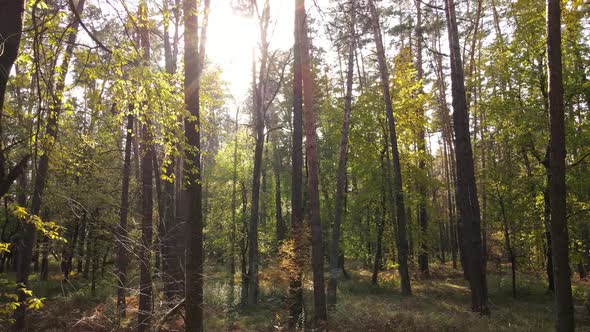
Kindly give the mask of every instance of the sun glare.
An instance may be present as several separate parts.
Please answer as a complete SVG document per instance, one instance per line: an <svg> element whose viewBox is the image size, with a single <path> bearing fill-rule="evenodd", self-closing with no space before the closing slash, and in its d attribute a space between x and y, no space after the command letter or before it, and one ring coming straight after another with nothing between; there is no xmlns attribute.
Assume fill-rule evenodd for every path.
<svg viewBox="0 0 590 332"><path fill-rule="evenodd" d="M251 84L252 56L254 51L257 47L259 35L258 30L258 21L256 16L248 17L234 11L229 1L212 2L208 32L208 41L207 52L209 60L223 69L222 77L228 84L233 97L239 100L245 97ZM270 49L285 49L292 45L292 28L293 22L289 7L285 1L275 0L270 2L273 13L270 31Z"/></svg>

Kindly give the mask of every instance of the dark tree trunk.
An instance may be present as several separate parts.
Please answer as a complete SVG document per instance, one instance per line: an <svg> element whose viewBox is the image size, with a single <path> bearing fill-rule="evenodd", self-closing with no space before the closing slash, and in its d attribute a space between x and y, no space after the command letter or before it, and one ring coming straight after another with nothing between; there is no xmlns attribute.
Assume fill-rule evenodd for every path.
<svg viewBox="0 0 590 332"><path fill-rule="evenodd" d="M289 327L293 330L297 328L297 324L303 311L303 291L302 286L303 264L304 239L303 216L303 113L303 96L302 79L301 56L301 36L303 28L300 23L302 16L301 11L304 5L304 0L295 0L294 41L293 51L294 55L293 66L293 116L292 125L293 129L292 150L292 173L291 196L291 214L292 236L294 244L294 260L291 265L294 271L290 274L288 302L289 312Z"/></svg>
<svg viewBox="0 0 590 332"><path fill-rule="evenodd" d="M319 174L319 163L317 147L316 116L314 109L315 105L314 96L314 84L312 74L312 67L310 49L311 45L308 37L307 20L305 9L305 2L303 0L297 8L296 14L299 19L298 22L300 26L300 42L301 72L303 91L304 109L304 123L306 155L308 170L308 182L309 204L311 228L313 285L314 292L314 319L317 324L327 320L326 302L324 280L324 267L323 246L320 213Z"/></svg>
<svg viewBox="0 0 590 332"><path fill-rule="evenodd" d="M553 263L555 283L555 299L557 316L556 331L574 331L574 312L571 285L568 248L569 242L566 215L565 150L565 131L561 48L561 9L559 0L547 0L547 41L549 101L550 131L550 171L549 194L551 209L551 234L553 249Z"/></svg>
<svg viewBox="0 0 590 332"><path fill-rule="evenodd" d="M397 215L397 235L398 257L399 271L401 279L401 290L403 295L412 295L407 259L408 261L408 245L406 233L406 217L399 151L398 149L395 122L390 94L389 73L385 57L385 54L379 21L379 16L373 0L369 0L369 5L371 14L373 34L377 49L377 54L384 102L386 106L386 113L389 130L389 137L392 151L393 173L393 187L395 198L395 206L390 207L391 211L396 211Z"/></svg>
<svg viewBox="0 0 590 332"><path fill-rule="evenodd" d="M478 202L474 168L473 154L470 139L468 107L465 92L465 80L460 48L458 31L455 13L455 5L454 0L447 0L446 13L450 52L451 71L453 102L453 120L455 135L455 155L457 167L457 183L456 190L460 224L459 228L461 242L463 243L462 252L465 256L466 268L470 283L472 311L489 314L486 274L482 247L479 203Z"/></svg>
<svg viewBox="0 0 590 332"><path fill-rule="evenodd" d="M428 231L428 218L427 211L428 189L425 181L427 173L426 164L427 154L426 147L424 115L424 109L421 107L418 111L418 117L420 124L417 135L417 140L419 159L419 167L424 177L418 181L418 191L420 195L418 207L418 221L421 233L420 240L421 247L418 259L420 271L425 275L429 275L429 251L427 231ZM421 0L415 0L416 10L416 56L417 80L422 81L423 77L422 54L422 44L423 40L422 31L422 21ZM418 93L423 93L421 87Z"/></svg>
<svg viewBox="0 0 590 332"><path fill-rule="evenodd" d="M141 193L142 201L141 208L142 212L141 235L141 243L139 251L140 274L138 320L138 332L148 331L151 325L152 313L152 271L151 260L153 229L153 147L151 132L151 125L149 109L144 115L144 122L141 128L141 136L142 140L140 149L141 157L141 181L142 185ZM140 47L143 53L143 66L148 67L150 58L150 32L148 28L148 22L149 16L147 3L142 1L139 8L139 25Z"/></svg>
<svg viewBox="0 0 590 332"><path fill-rule="evenodd" d="M50 157L57 138L58 130L58 120L62 109L63 97L65 82L71 58L72 58L77 35L78 21L74 20L67 38L67 43L61 65L56 70L55 90L53 91L48 111L45 133L49 143L45 145L43 153L38 161L37 172L35 179L34 189L31 207L31 214L35 215L39 215L42 203L42 199L45 188L48 175ZM19 249L18 266L16 280L17 284L28 285L28 279L30 272L30 264L34 247L36 242L36 230L34 225L30 223L26 223L23 227L23 237L22 245ZM15 312L15 322L14 327L17 331L25 329L25 322L26 306L18 306ZM13 13L15 17L7 17L5 22L18 21L21 16L22 6ZM76 9L78 13L82 12L84 8L85 0L79 0ZM19 301L23 302L28 296L18 289ZM21 23L13 22L18 30L17 33L20 38ZM0 85L2 99L4 96L5 84ZM10 11L1 10L2 14L7 13ZM18 42L16 46L18 49Z"/></svg>
<svg viewBox="0 0 590 332"><path fill-rule="evenodd" d="M128 240L128 235L127 222L129 206L129 186L131 167L131 154L134 118L130 112L127 117L125 152L122 176L121 207L119 213L119 226L117 230L117 255L116 272L118 285L117 292L117 307L120 317L125 317L126 309L127 268L128 264L127 249L130 244Z"/></svg>
<svg viewBox="0 0 590 332"><path fill-rule="evenodd" d="M258 298L258 277L259 265L258 240L258 226L260 215L260 185L263 165L263 157L265 138L265 95L266 95L268 51L269 44L267 40L267 32L270 16L270 6L268 1L265 1L259 23L260 25L260 66L258 74L258 80L256 80L256 63L254 57L252 70L254 102L253 105L254 115L253 113L255 143L254 160L252 183L252 195L250 209L249 241L248 264L249 262L248 275L249 279L248 294L248 305L256 305Z"/></svg>
<svg viewBox="0 0 590 332"><path fill-rule="evenodd" d="M554 292L555 288L553 267L552 250L551 227L551 210L549 196L549 178L548 176L547 189L543 192L544 204L544 221L546 241L546 245L547 245L545 253L546 257L546 270L548 285L548 292Z"/></svg>
<svg viewBox="0 0 590 332"><path fill-rule="evenodd" d="M342 272L339 268L340 246L340 236L343 211L343 202L347 184L346 181L346 170L348 147L348 139L349 123L352 105L352 92L353 86L354 64L355 37L354 32L355 28L356 14L355 2L351 0L349 12L349 35L347 76L346 81L346 89L340 146L340 151L337 178L337 184L335 202L335 215L332 233L332 240L330 250L330 270L329 281L327 291L327 299L328 305L331 309L336 305L337 299L337 279Z"/></svg>
<svg viewBox="0 0 590 332"><path fill-rule="evenodd" d="M202 181L201 172L201 144L200 89L200 76L201 70L204 65L206 24L203 25L202 34L199 43L199 13L204 13L203 22L206 22L209 9L209 0L205 0L204 8L199 9L196 1L184 0L183 7L185 16L184 25L184 43L185 47L184 58L185 67L184 78L184 101L190 117L185 118L185 136L188 148L186 154L184 169L186 188L183 194L183 198L187 211L186 218L187 232L185 278L185 329L190 332L203 331L203 239Z"/></svg>
<svg viewBox="0 0 590 332"><path fill-rule="evenodd" d="M259 266L258 243L258 228L260 201L260 184L262 165L262 158L264 146L264 114L260 104L261 100L259 96L263 93L254 81L255 93L254 113L253 115L256 141L255 145L252 184L250 220L248 236L249 236L248 243L249 247L248 254L248 260L249 264L248 271L249 284L248 289L248 305L256 305L258 297L258 272ZM260 72L263 73L264 71L261 64ZM253 75L256 69L253 66Z"/></svg>

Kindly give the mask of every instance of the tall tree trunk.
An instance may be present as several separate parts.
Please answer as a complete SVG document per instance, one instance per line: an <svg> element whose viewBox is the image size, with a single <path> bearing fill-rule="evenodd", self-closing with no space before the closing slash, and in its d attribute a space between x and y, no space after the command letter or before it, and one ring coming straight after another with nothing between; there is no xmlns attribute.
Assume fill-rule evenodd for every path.
<svg viewBox="0 0 590 332"><path fill-rule="evenodd" d="M317 324L327 320L326 300L325 296L323 246L320 213L319 174L319 164L317 146L316 122L314 94L314 85L311 65L310 42L308 37L307 18L305 10L305 0L300 1L301 6L297 7L296 14L299 19L298 23L301 27L300 32L300 39L301 73L303 90L304 110L304 129L306 138L305 142L308 171L308 183L310 218L311 218L312 256L313 285L314 293L314 318Z"/></svg>
<svg viewBox="0 0 590 332"><path fill-rule="evenodd" d="M184 61L185 65L184 80L184 101L190 117L185 118L185 136L188 148L186 152L184 175L186 179L186 188L183 194L184 204L188 203L186 219L187 223L186 265L185 270L186 275L185 284L185 327L188 332L203 331L203 239L202 183L201 172L201 135L200 112L200 76L204 63L205 50L206 22L209 11L209 0L205 0L204 6L200 12L196 1L184 0L183 7L185 16L184 25ZM204 13L200 42L198 33L199 29L199 12Z"/></svg>
<svg viewBox="0 0 590 332"><path fill-rule="evenodd" d="M304 0L295 0L294 41L293 52L294 56L293 65L293 116L292 125L293 129L292 148L292 165L291 204L291 218L294 258L292 265L294 271L290 273L288 302L289 312L289 328L295 330L303 310L303 291L302 287L303 263L304 238L303 217L303 106L302 70L301 65L301 41L302 27L300 23L301 17L301 10L304 10Z"/></svg>
<svg viewBox="0 0 590 332"><path fill-rule="evenodd" d="M446 13L450 52L451 71L453 102L453 119L455 135L455 154L457 166L457 202L460 224L460 238L463 245L462 251L466 258L467 268L471 293L472 310L484 314L489 314L489 310L487 298L487 284L482 247L480 217L481 218L478 200L474 170L474 163L470 137L468 108L465 91L465 80L460 48L458 30L456 21L454 0L447 0Z"/></svg>
<svg viewBox="0 0 590 332"><path fill-rule="evenodd" d="M248 305L256 305L258 298L258 278L259 264L258 241L258 224L260 216L260 185L262 169L265 135L264 131L265 127L265 103L267 76L268 51L269 43L267 39L267 33L270 17L270 5L268 0L266 0L262 11L259 15L260 43L260 66L258 74L258 80L256 80L256 62L253 56L253 87L254 101L253 106L254 112L253 116L255 141L254 162L252 182L252 192L249 234L249 250L248 261L249 265L248 274L249 279L248 296Z"/></svg>
<svg viewBox="0 0 590 332"><path fill-rule="evenodd" d="M140 274L138 324L138 332L148 331L151 324L152 314L152 276L151 259L153 228L153 145L151 131L151 115L147 109L144 115L144 122L141 128L141 136L142 140L140 149L141 157L141 178L142 188L141 192L142 200L142 214L141 243L139 252L140 268ZM143 53L143 66L149 67L150 53L150 35L147 2L141 1L139 9L139 23L140 47ZM148 108L148 105L144 105L144 108Z"/></svg>
<svg viewBox="0 0 590 332"><path fill-rule="evenodd" d="M46 185L48 174L50 157L56 141L58 132L58 122L59 116L62 110L63 100L63 95L65 88L65 82L70 63L73 53L77 36L78 24L78 20L72 19L73 21L67 39L67 44L61 64L56 70L56 82L50 103L46 126L44 139L47 141L43 149L43 153L40 158L38 164L31 207L31 214L35 215L39 215L42 202L42 198ZM36 242L36 230L34 225L30 223L26 223L23 227L23 237L22 246L19 250L18 264L16 280L16 284L28 285L28 279L30 272L30 264L34 247ZM17 330L25 330L25 323L26 305L20 305L15 312L15 320L14 328ZM78 13L82 12L85 4L85 0L79 0L76 9ZM20 303L26 300L27 295L18 289ZM22 9L16 12L20 13Z"/></svg>
<svg viewBox="0 0 590 332"><path fill-rule="evenodd" d="M418 181L419 200L418 209L418 221L421 233L420 240L421 247L418 259L420 271L425 275L429 275L429 260L428 231L428 218L427 211L428 189L427 183L425 183L426 176ZM422 21L421 0L415 0L416 12L416 26L415 30L416 38L416 57L417 79L421 82L424 75L423 71L422 48L423 39L422 30ZM425 133L425 119L424 110L421 106L418 110L419 128L417 134L417 142L419 158L418 166L424 176L427 175L426 162L427 157ZM422 82L418 93L422 95Z"/></svg>
<svg viewBox="0 0 590 332"><path fill-rule="evenodd" d="M355 1L350 1L349 17L350 23L349 27L348 64L347 68L346 89L340 146L339 164L337 174L337 184L335 202L335 215L332 233L332 240L330 250L330 271L327 295L328 306L332 308L336 305L337 299L337 280L342 272L339 268L340 246L340 237L343 209L343 204L346 187L346 170L348 147L348 139L349 123L352 105L352 95L354 68L355 38L356 10Z"/></svg>
<svg viewBox="0 0 590 332"><path fill-rule="evenodd" d="M397 235L398 257L399 271L401 279L401 291L403 295L412 295L407 259L408 261L408 251L406 217L400 161L400 157L397 142L396 126L393 111L392 103L390 95L389 72L386 61L378 13L373 0L369 0L369 5L371 14L373 34L377 49L377 54L384 102L386 106L386 113L389 130L389 135L392 152L393 172L393 187L395 198L395 206L390 207L391 211L396 211L397 215Z"/></svg>
<svg viewBox="0 0 590 332"><path fill-rule="evenodd" d="M555 284L555 299L557 316L556 325L556 331L574 331L574 312L571 287L568 246L569 244L566 214L565 152L565 131L561 47L561 9L559 0L547 0L547 41L549 101L550 131L550 172L549 193L551 209L551 230Z"/></svg>
<svg viewBox="0 0 590 332"><path fill-rule="evenodd" d="M125 317L126 309L127 268L128 264L127 249L130 244L128 240L128 233L127 224L129 205L129 187L131 167L131 154L133 130L134 116L130 112L127 117L125 152L122 174L121 206L119 216L119 226L117 230L117 259L116 263L118 284L117 293L117 307L120 317Z"/></svg>
<svg viewBox="0 0 590 332"><path fill-rule="evenodd" d="M248 264L249 262L248 273L249 282L248 291L248 305L256 305L258 297L258 272L259 266L258 243L258 228L260 201L260 183L262 164L262 157L264 146L264 115L260 106L259 95L263 93L258 87L254 80L254 112L253 116L254 122L255 145L252 184L250 220L248 236L248 243L249 247L248 254ZM255 61L253 58L253 77L255 80ZM265 72L261 67L260 72Z"/></svg>
<svg viewBox="0 0 590 332"><path fill-rule="evenodd" d="M177 219L176 207L180 197L180 189L177 194L176 187L181 188L182 179L180 174L176 173L177 167L180 173L183 167L176 162L178 157L175 152L169 156L170 159L166 166L165 172L168 177L174 176L174 181L165 181L163 188L163 210L162 223L163 229L161 233L162 276L165 297L170 303L173 299L182 297L184 292L183 287L183 282L184 278L183 271L184 256L183 229L184 224ZM164 24L164 38L165 64L166 72L171 75L175 75L177 66L179 10L178 0L172 11L175 21L175 30L172 43L170 43L169 24ZM169 0L164 0L164 10L169 11ZM181 148L177 142L177 154Z"/></svg>

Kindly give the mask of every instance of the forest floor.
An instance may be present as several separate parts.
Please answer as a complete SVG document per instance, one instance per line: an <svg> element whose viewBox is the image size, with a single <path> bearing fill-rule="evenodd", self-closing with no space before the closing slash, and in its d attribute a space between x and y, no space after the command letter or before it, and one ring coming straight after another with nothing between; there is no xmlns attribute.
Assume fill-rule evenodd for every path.
<svg viewBox="0 0 590 332"><path fill-rule="evenodd" d="M542 274L518 273L517 282L517 299L513 298L509 270L490 272L488 279L491 316L483 317L470 311L469 304L469 290L460 272L447 265L432 265L430 278L426 279L414 275L412 282L414 296L404 297L400 294L397 274L388 271L380 273L379 286L371 286L371 272L358 268L348 270L351 279L339 281L338 306L330 315L329 331L552 331L554 322L553 296L546 291L546 283ZM32 287L36 295L47 298L43 309L31 313L29 323L32 331L124 331L133 330L137 305L136 296L128 296L129 313L127 319L117 322L115 311L114 282L105 280L97 284L95 294L91 294L89 285L75 277L70 285L63 285L57 272L46 283L33 280ZM288 283L279 270L263 270L260 279L260 301L255 308L240 309L236 304L228 304L229 288L226 274L218 271L208 271L206 275L205 308L206 317L205 326L206 331L284 331L287 315L284 305L284 298ZM584 294L590 290L590 281L573 280L577 331L590 331L590 315L584 306ZM308 313L312 310L312 295L310 278L306 278L305 306ZM175 317L161 331L180 331L182 317ZM154 321L158 323L168 309L163 307L161 301L156 301ZM65 296L66 289L78 289ZM235 297L239 297L239 290L236 283Z"/></svg>

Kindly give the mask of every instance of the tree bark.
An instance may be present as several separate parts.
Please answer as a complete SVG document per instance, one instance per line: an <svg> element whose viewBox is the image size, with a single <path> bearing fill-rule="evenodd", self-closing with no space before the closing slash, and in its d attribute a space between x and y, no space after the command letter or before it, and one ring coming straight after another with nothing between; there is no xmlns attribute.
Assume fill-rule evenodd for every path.
<svg viewBox="0 0 590 332"><path fill-rule="evenodd" d="M128 264L127 249L130 244L128 241L128 233L127 224L129 205L129 187L131 168L131 154L134 117L130 112L127 117L125 152L122 174L122 181L121 204L119 215L119 226L117 230L117 272L118 285L117 292L117 308L120 317L125 317L126 313L126 299L127 277L127 268Z"/></svg>
<svg viewBox="0 0 590 332"><path fill-rule="evenodd" d="M369 0L369 4L372 21L372 27L374 38L376 45L384 103L386 107L386 113L389 130L389 135L392 152L393 172L393 187L395 198L395 206L390 207L391 211L396 211L397 215L397 235L398 257L399 271L401 279L401 290L402 294L408 296L412 294L407 260L408 260L408 245L406 233L406 215L404 199L402 179L399 152L397 142L396 126L390 94L389 77L389 72L386 61L378 14L373 0Z"/></svg>
<svg viewBox="0 0 590 332"><path fill-rule="evenodd" d="M426 176L418 182L419 201L418 208L418 221L420 228L421 235L419 261L419 267L422 274L429 275L429 257L428 234L428 217L427 212L428 186L425 182ZM421 0L415 0L416 10L416 26L415 30L416 38L416 58L417 80L422 81L424 76L422 54L422 46L423 40L422 29L422 21ZM417 134L417 142L419 158L418 167L423 175L427 175L426 162L427 157L425 131L425 116L423 106L418 109L419 128ZM422 83L420 83L419 94L423 94Z"/></svg>
<svg viewBox="0 0 590 332"><path fill-rule="evenodd" d="M186 275L185 284L185 329L189 332L203 331L203 239L202 183L201 172L201 135L200 112L200 73L204 65L206 25L206 21L209 9L209 0L205 1L203 12L204 13L202 35L199 43L199 9L196 1L184 0L183 7L185 16L184 25L184 42L185 46L184 55L185 70L184 75L184 99L186 108L191 117L185 117L185 136L188 147L184 164L184 172L186 188L182 195L187 211L186 219L187 229L186 260L185 271Z"/></svg>
<svg viewBox="0 0 590 332"><path fill-rule="evenodd" d="M348 148L348 138L349 124L352 105L352 96L354 69L355 38L356 10L355 1L350 1L349 17L350 21L349 26L349 39L348 60L346 82L346 91L344 105L344 113L341 134L339 162L337 174L337 184L335 202L335 214L332 232L332 240L330 250L330 270L329 281L327 291L327 299L328 305L331 309L336 305L337 299L337 280L342 272L339 267L340 247L340 236L346 186L346 171Z"/></svg>
<svg viewBox="0 0 590 332"><path fill-rule="evenodd" d="M259 264L258 241L258 227L260 207L260 185L262 170L262 159L264 150L265 132L265 108L268 59L268 51L269 43L267 39L267 32L270 20L270 6L269 1L265 1L262 13L259 13L260 45L260 66L258 74L258 80L256 80L256 66L254 57L253 59L253 76L254 112L253 116L255 141L254 162L252 182L252 192L249 234L249 250L248 261L249 265L248 274L249 279L248 294L248 305L256 305L258 298L258 278Z"/></svg>
<svg viewBox="0 0 590 332"><path fill-rule="evenodd" d="M460 224L459 228L461 242L463 243L462 252L465 256L471 293L472 310L485 315L489 314L489 310L487 298L487 285L481 238L480 212L475 179L473 155L470 137L468 108L465 91L465 80L460 48L458 30L456 21L454 0L447 0L446 13L450 52L451 71L453 102L453 120L455 136L455 153L457 168L457 179L456 194Z"/></svg>
<svg viewBox="0 0 590 332"><path fill-rule="evenodd" d="M551 225L551 211L549 195L549 176L547 182L547 187L543 193L544 203L544 221L546 241L547 246L545 251L546 261L546 270L548 285L548 292L554 292L555 288L552 250Z"/></svg>
<svg viewBox="0 0 590 332"><path fill-rule="evenodd" d="M293 271L290 275L288 296L289 318L289 329L295 330L303 310L303 290L302 286L303 264L303 242L304 238L303 219L303 107L302 69L301 64L301 41L302 27L300 23L304 2L303 0L295 0L294 41L293 52L294 56L293 65L293 116L292 125L293 129L292 148L292 168L291 201L291 218L294 258L292 265Z"/></svg>
<svg viewBox="0 0 590 332"><path fill-rule="evenodd" d="M148 105L144 105L145 113L143 114L144 122L141 128L141 136L142 140L140 149L141 157L141 178L142 188L141 192L142 202L141 206L142 212L141 237L141 243L139 252L140 270L140 274L138 324L138 331L141 332L147 331L151 325L152 313L152 272L151 259L153 228L153 146L151 130L151 123ZM149 67L150 53L150 33L148 23L148 11L147 2L141 1L139 9L139 25L140 47L143 53L143 66Z"/></svg>
<svg viewBox="0 0 590 332"><path fill-rule="evenodd" d="M320 213L319 170L319 163L317 147L316 118L314 107L315 107L314 94L314 85L311 65L310 42L308 37L307 18L305 8L305 1L301 0L297 9L296 14L299 19L298 23L301 27L300 40L301 72L303 92L303 109L306 153L308 172L308 184L310 219L311 227L313 284L314 312L314 319L317 325L327 320L327 313L324 280L324 267L323 246Z"/></svg>
<svg viewBox="0 0 590 332"><path fill-rule="evenodd" d="M176 168L181 169L180 165L175 160L179 157L175 154L170 154L170 160L166 166L165 172L167 176L174 177L174 181L165 181L163 188L163 208L161 242L162 275L164 292L166 298L170 303L176 298L182 297L184 292L183 287L183 279L184 281L183 268L184 259L183 228L184 224L177 220L176 205L181 195L177 195L176 186L180 188L181 180L181 175L175 173ZM174 15L175 29L172 44L170 40L169 24L164 24L164 43L165 65L166 72L170 75L175 75L177 67L178 41L179 19L179 7L177 3L171 11ZM164 0L164 10L169 11L169 0ZM176 143L176 152L180 151L180 144Z"/></svg>
<svg viewBox="0 0 590 332"><path fill-rule="evenodd" d="M561 9L559 0L547 0L547 41L548 71L550 131L550 171L549 194L551 209L551 230L555 287L555 299L557 316L556 331L574 331L574 312L572 296L569 261L569 244L566 214L565 149L566 140L565 135L562 67L561 44Z"/></svg>

